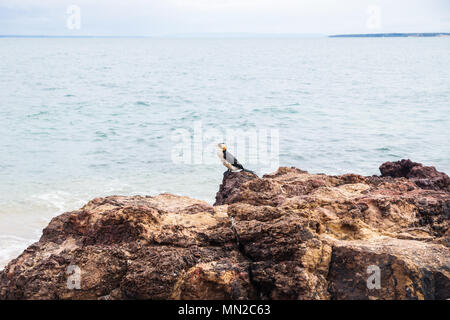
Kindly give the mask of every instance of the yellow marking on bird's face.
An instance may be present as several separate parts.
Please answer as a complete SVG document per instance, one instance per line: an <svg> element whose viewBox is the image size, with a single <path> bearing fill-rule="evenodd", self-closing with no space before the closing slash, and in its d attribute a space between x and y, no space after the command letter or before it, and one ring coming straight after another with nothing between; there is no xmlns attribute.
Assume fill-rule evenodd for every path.
<svg viewBox="0 0 450 320"><path fill-rule="evenodd" d="M222 146L223 151L224 151L228 148L226 146Z"/></svg>

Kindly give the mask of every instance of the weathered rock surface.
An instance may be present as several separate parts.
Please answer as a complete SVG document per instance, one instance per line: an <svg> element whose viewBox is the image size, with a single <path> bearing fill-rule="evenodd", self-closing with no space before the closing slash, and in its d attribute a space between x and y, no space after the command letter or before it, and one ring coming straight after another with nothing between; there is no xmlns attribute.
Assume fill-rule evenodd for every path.
<svg viewBox="0 0 450 320"><path fill-rule="evenodd" d="M216 200L214 204L215 206L220 205L226 204L227 202L234 201L240 194L240 186L244 183L259 177L257 175L249 172L244 171L238 172L230 172L226 171L223 175L223 181L219 188L219 190L216 195Z"/></svg>
<svg viewBox="0 0 450 320"><path fill-rule="evenodd" d="M117 196L95 199L79 210L63 214L53 219L44 231L40 241L32 245L20 256L9 264L0 275L0 299L165 299L188 298L206 299L210 297L234 299L251 297L248 273L241 273L248 268L248 262L236 248L233 232L226 214L226 208L215 208L204 202L183 197L165 194L155 197L121 197ZM78 266L81 272L80 290L68 288L67 281L73 279L66 273L69 266Z"/></svg>
<svg viewBox="0 0 450 320"><path fill-rule="evenodd" d="M63 214L53 219L38 242L29 247L0 273L0 299L450 299L450 293L450 192L444 188L428 189L429 184L421 188L414 179L386 177L367 177L351 174L332 176L308 173L295 168L282 167L275 173L258 178L246 172L234 173L225 176L214 206L198 200L166 194L154 197L111 197L95 199L79 210ZM69 289L66 282L72 278L66 269L74 264L81 269L80 289ZM379 287L375 276L380 273Z"/></svg>
<svg viewBox="0 0 450 320"><path fill-rule="evenodd" d="M450 178L445 173L437 171L435 167L429 166L423 166L422 164L403 159L396 162L386 162L379 167L383 177L389 176L394 178L403 177L407 178L415 182L416 185L422 188L426 189L443 190L450 191Z"/></svg>

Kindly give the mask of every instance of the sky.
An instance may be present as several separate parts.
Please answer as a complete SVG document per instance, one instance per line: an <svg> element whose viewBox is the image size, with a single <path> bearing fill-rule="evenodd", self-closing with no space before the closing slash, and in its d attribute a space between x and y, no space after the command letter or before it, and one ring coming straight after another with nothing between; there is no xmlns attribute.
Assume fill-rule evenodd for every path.
<svg viewBox="0 0 450 320"><path fill-rule="evenodd" d="M402 32L450 32L450 0L69 0L0 0L0 35L75 35L124 36L151 36L242 33L247 34L336 34Z"/></svg>

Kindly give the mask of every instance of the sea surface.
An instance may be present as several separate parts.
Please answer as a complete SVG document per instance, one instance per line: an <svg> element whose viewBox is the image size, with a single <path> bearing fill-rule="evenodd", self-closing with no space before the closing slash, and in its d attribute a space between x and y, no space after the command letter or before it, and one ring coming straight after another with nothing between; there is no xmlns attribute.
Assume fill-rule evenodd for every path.
<svg viewBox="0 0 450 320"><path fill-rule="evenodd" d="M198 135L209 130L254 133L261 135L260 130L275 130L278 137L273 145L279 165L297 167L313 173L341 174L351 172L366 175L379 174L378 168L382 162L408 158L450 173L450 37L437 38L283 39L29 39L0 39L0 269L40 237L43 228L58 214L78 208L94 197L110 195L154 195L167 192L199 198L212 203L225 169L219 161L189 160L182 164L176 156L181 146L188 146L194 159L199 152L210 152L217 140L195 148ZM271 171L254 162L247 164L243 154L230 146L230 150L248 167L261 174ZM192 133L192 140L179 140L179 131Z"/></svg>

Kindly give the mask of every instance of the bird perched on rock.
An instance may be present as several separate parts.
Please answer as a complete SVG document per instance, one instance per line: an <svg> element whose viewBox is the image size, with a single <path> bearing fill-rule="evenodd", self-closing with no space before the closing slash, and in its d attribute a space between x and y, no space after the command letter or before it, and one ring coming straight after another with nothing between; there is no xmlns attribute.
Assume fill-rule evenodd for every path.
<svg viewBox="0 0 450 320"><path fill-rule="evenodd" d="M224 165L228 169L227 173L233 172L236 171L242 171L249 172L255 174L254 172L246 169L239 162L232 154L227 151L227 146L223 143L219 143L217 146L217 154L218 156L221 160Z"/></svg>

